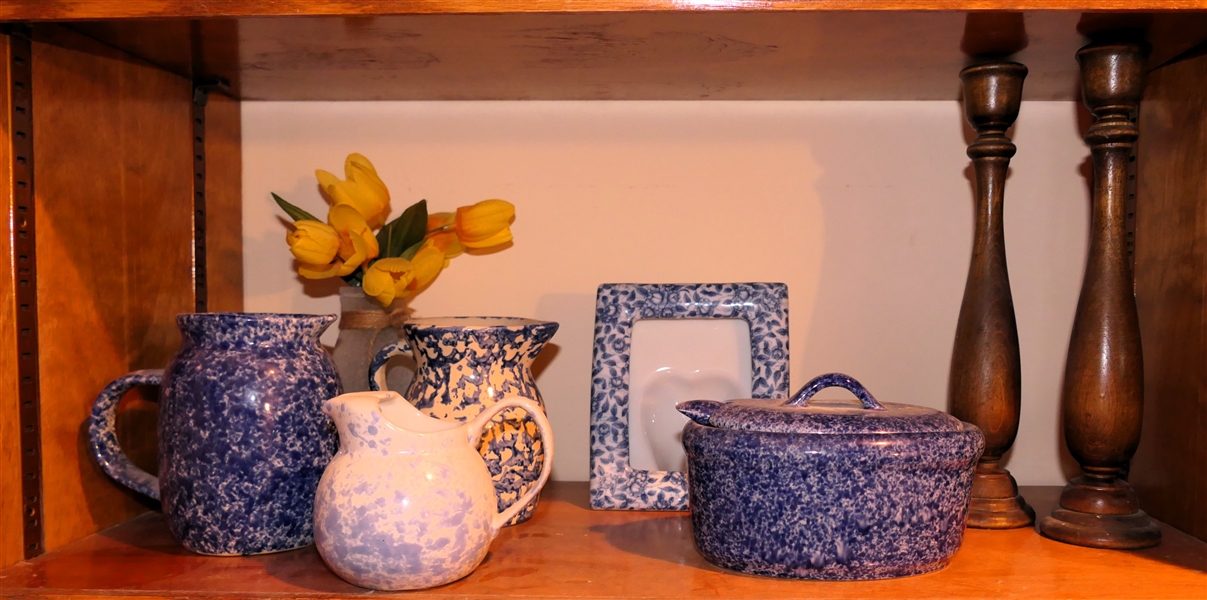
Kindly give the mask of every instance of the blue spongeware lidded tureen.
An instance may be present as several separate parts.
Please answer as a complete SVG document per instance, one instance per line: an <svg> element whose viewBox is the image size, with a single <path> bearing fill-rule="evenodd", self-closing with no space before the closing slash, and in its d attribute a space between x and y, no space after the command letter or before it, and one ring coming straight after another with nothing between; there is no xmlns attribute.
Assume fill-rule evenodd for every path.
<svg viewBox="0 0 1207 600"><path fill-rule="evenodd" d="M677 408L693 420L684 427L683 442L688 458L689 505L696 544L709 562L737 571L778 577L836 580L880 579L925 573L943 568L962 543L975 464L985 445L981 430L946 413L918 406L878 402L853 377L831 373L812 380L790 400L749 399L726 402L699 400L680 403ZM846 388L860 400L858 404L842 401L809 401L818 390L834 386Z"/></svg>

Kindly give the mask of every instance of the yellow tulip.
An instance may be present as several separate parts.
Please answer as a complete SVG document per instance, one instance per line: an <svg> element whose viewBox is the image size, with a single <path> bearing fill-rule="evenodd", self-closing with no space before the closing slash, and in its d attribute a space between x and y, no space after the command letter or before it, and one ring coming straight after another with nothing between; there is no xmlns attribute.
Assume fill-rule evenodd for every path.
<svg viewBox="0 0 1207 600"><path fill-rule="evenodd" d="M433 282L445 266L447 260L443 251L431 240L427 240L411 260L414 270L414 277L406 287L406 296L414 295L422 291Z"/></svg>
<svg viewBox="0 0 1207 600"><path fill-rule="evenodd" d="M364 263L378 256L379 246L375 237L361 214L354 208L345 204L337 204L330 209L328 216L329 225L308 219L295 222L295 230L286 235L291 251L300 263L298 269L300 276L311 279L320 279L336 276L348 276Z"/></svg>
<svg viewBox="0 0 1207 600"><path fill-rule="evenodd" d="M455 222L455 213L436 213L429 215L428 220L426 239L430 241L443 252L445 258L444 267L448 267L452 258L459 256L464 252L465 248L458 238L453 226Z"/></svg>
<svg viewBox="0 0 1207 600"><path fill-rule="evenodd" d="M455 215L454 229L461 243L468 248L488 248L509 242L513 239L509 226L515 215L515 206L506 201L494 199L479 202L471 206L458 208Z"/></svg>
<svg viewBox="0 0 1207 600"><path fill-rule="evenodd" d="M344 263L336 274L343 276L350 274L363 263L377 257L380 252L379 245L372 231L363 217L356 209L346 204L337 204L329 211L328 220L339 236L339 245L338 256Z"/></svg>
<svg viewBox="0 0 1207 600"><path fill-rule="evenodd" d="M367 268L362 281L362 289L368 295L374 298L382 305L388 307L399 295L399 289L404 290L414 277L413 272L414 268L410 261L402 258L383 258L374 262Z"/></svg>
<svg viewBox="0 0 1207 600"><path fill-rule="evenodd" d="M324 279L336 276L343 264L341 260L333 263L324 265L299 264L298 271L301 276L308 279Z"/></svg>
<svg viewBox="0 0 1207 600"><path fill-rule="evenodd" d="M451 263L451 259L461 255L465 249L454 232L440 232L433 234L429 234L427 239L436 248L441 251L444 259L442 267L447 268Z"/></svg>
<svg viewBox="0 0 1207 600"><path fill-rule="evenodd" d="M287 233L287 242L293 255L302 263L314 265L324 265L331 262L335 257L339 247L339 235L333 227L327 224L311 220L299 220L294 223L294 229Z"/></svg>
<svg viewBox="0 0 1207 600"><path fill-rule="evenodd" d="M345 167L345 175L347 179L353 181L358 185L368 189L373 196L384 199L384 203L388 204L390 198L388 190L378 175L370 160L358 153L353 153L346 158Z"/></svg>
<svg viewBox="0 0 1207 600"><path fill-rule="evenodd" d="M444 267L445 259L442 252L430 241L424 244L411 260L400 258L386 258L380 259L371 264L366 271L362 283L363 291L384 306L388 306L397 299L408 298L422 291L434 281Z"/></svg>
<svg viewBox="0 0 1207 600"><path fill-rule="evenodd" d="M348 156L345 165L345 180L340 180L334 175L324 170L316 170L316 175L321 189L332 205L347 204L355 208L372 228L379 228L384 224L389 208L390 199L388 190L377 174L375 169L365 156L355 153Z"/></svg>
<svg viewBox="0 0 1207 600"><path fill-rule="evenodd" d="M427 233L432 234L444 230L451 230L455 222L455 213L449 212L441 212L437 213L429 213L427 223Z"/></svg>

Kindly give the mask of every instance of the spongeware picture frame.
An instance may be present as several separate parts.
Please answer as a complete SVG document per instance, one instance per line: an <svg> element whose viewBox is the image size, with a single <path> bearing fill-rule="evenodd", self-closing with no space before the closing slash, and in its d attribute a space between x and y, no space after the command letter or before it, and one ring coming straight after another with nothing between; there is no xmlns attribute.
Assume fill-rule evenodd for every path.
<svg viewBox="0 0 1207 600"><path fill-rule="evenodd" d="M728 364L727 378L732 379L734 373L749 373L749 384L716 389L748 389L752 398L786 398L789 392L788 288L783 283L641 284L635 283L600 284L597 293L592 372L590 463L590 501L592 509L663 510L685 510L687 506L687 481L684 471L634 467L634 455L649 451L634 452L635 445L646 441L632 438L634 430L654 431L631 427L630 421L650 414L633 403L643 390L631 389L634 331L642 320L698 320L723 319L743 321L749 330L749 366ZM688 380L681 386L671 386L690 394L695 389ZM687 336L682 343L689 345L709 337ZM674 345L659 340L651 346L661 351ZM670 329L650 328L648 334L665 333ZM699 356L699 348L687 350L689 357ZM638 372L635 378L648 381L647 375ZM672 402L702 398L684 396ZM722 329L721 340L733 329ZM649 459L642 458L645 467L652 466ZM666 417L661 416L662 427L665 431ZM734 343L730 332L727 345ZM721 352L731 359L736 354ZM667 446L664 439L656 445Z"/></svg>

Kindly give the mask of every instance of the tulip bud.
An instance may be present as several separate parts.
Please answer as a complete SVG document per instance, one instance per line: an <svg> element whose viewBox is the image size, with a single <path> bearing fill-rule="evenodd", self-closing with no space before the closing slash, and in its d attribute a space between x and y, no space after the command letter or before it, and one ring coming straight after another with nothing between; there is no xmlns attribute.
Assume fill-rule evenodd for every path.
<svg viewBox="0 0 1207 600"><path fill-rule="evenodd" d="M471 206L458 208L456 212L455 227L458 237L466 248L486 248L510 242L512 238L509 226L515 215L515 206L506 201L493 199L479 202Z"/></svg>
<svg viewBox="0 0 1207 600"><path fill-rule="evenodd" d="M339 247L339 236L335 229L329 225L317 221L301 220L294 223L295 229L287 233L287 240L292 254L302 263L313 265L325 265L332 262L335 257Z"/></svg>

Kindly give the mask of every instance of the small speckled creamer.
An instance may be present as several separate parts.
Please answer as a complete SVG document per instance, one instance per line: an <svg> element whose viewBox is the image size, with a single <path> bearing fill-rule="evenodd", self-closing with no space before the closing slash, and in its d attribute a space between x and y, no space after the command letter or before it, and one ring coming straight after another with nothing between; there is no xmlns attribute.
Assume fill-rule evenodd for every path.
<svg viewBox="0 0 1207 600"><path fill-rule="evenodd" d="M700 400L680 403L679 410L693 419L684 429L683 442L689 461L689 501L695 541L702 555L712 563L737 571L778 577L839 580L874 579L920 574L942 568L961 545L970 498L973 472L985 442L979 429L946 414L922 407L877 402L859 383L843 374L830 374L811 381L792 400L739 400L728 403ZM834 385L847 388L861 400L863 407L842 403L807 403L815 391Z"/></svg>
<svg viewBox="0 0 1207 600"><path fill-rule="evenodd" d="M337 575L355 585L383 591L422 589L438 586L465 577L481 563L500 528L524 508L546 483L552 465L553 441L550 426L538 404L518 397L500 399L466 424L427 417L395 392L360 392L346 394L325 402L324 409L337 424L342 445L320 480L315 500L315 543L324 561ZM532 417L544 441L543 468L533 486L506 510L498 512L495 488L483 459L476 450L481 437L498 415L509 410L522 410Z"/></svg>
<svg viewBox="0 0 1207 600"><path fill-rule="evenodd" d="M515 395L544 406L531 369L533 361L558 329L558 323L511 317L435 317L410 320L401 327L405 340L385 347L370 361L370 390L385 389L385 363L393 356L414 351L417 371L404 396L425 414L438 419L464 422L474 418L501 398ZM481 438L479 449L495 482L500 512L512 505L535 484L543 465L542 440L533 418L513 409L491 425ZM531 517L537 503L535 496L508 525L524 522Z"/></svg>
<svg viewBox="0 0 1207 600"><path fill-rule="evenodd" d="M314 489L338 445L334 425L321 411L321 402L342 392L334 364L319 344L319 335L335 320L334 316L240 313L181 314L176 318L184 343L165 371L140 371L118 378L103 390L94 404L88 433L97 463L118 482L160 501L171 533L187 550L213 555L248 555L293 549L313 543L312 513ZM120 449L115 431L116 409L125 392L138 385L160 385L158 478L134 466Z"/></svg>

